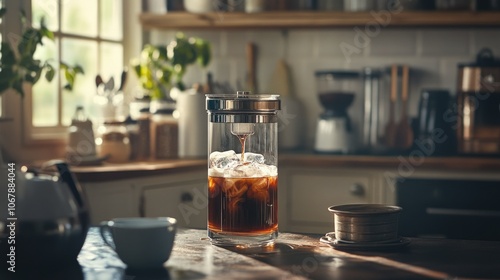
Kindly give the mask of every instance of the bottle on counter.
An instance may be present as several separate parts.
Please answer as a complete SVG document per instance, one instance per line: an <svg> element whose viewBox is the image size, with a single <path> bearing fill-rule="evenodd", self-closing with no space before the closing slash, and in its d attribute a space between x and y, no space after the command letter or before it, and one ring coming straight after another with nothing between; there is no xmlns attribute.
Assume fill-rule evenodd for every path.
<svg viewBox="0 0 500 280"><path fill-rule="evenodd" d="M138 130L137 147L137 160L146 160L150 158L150 143L151 139L150 134L151 133L150 129L150 125L151 121L150 119L151 115L149 109L150 108L142 108L137 119Z"/></svg>
<svg viewBox="0 0 500 280"><path fill-rule="evenodd" d="M151 117L151 156L155 159L161 159L178 158L178 143L179 127L177 119L173 117L174 108L160 108Z"/></svg>
<svg viewBox="0 0 500 280"><path fill-rule="evenodd" d="M108 157L105 161L112 163L121 163L128 162L130 159L132 150L129 136L125 122L110 121L104 123L98 127L97 131L96 140L97 149L99 156L104 157Z"/></svg>
<svg viewBox="0 0 500 280"><path fill-rule="evenodd" d="M131 150L130 156L130 160L137 160L138 154L138 144L139 132L139 128L137 120L134 120L129 117L125 120L125 123L130 142Z"/></svg>
<svg viewBox="0 0 500 280"><path fill-rule="evenodd" d="M83 106L77 106L70 125L68 133L67 160L72 163L78 163L92 157L92 158L96 156L96 149L92 122L85 113Z"/></svg>

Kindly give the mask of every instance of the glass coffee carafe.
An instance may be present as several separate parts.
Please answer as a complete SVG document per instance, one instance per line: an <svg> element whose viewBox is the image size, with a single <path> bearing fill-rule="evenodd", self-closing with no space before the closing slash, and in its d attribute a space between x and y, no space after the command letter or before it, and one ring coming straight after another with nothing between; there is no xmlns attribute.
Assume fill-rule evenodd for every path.
<svg viewBox="0 0 500 280"><path fill-rule="evenodd" d="M277 112L280 108L279 95L257 95L239 91L235 94L207 94L206 107L209 115L208 126L208 150L209 154L208 167L208 235L213 245L230 246L265 246L273 243L278 234L278 192L277 185L278 179Z"/></svg>

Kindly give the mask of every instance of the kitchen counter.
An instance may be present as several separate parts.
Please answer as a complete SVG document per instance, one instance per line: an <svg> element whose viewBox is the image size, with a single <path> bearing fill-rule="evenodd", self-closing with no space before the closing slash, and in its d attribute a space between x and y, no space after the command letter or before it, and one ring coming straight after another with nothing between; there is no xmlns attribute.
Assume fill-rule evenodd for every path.
<svg viewBox="0 0 500 280"><path fill-rule="evenodd" d="M409 246L389 251L339 251L319 242L319 235L306 235L282 233L274 246L263 249L234 249L230 250L211 245L207 239L205 230L179 230L171 257L165 264L165 269L143 272L129 271L112 250L103 243L97 228L91 228L77 262L68 266L59 266L55 269L45 272L46 279L348 279L463 279L467 278L484 279L500 279L500 270L497 266L500 262L500 242L429 239L412 238ZM28 279L34 272L18 267L16 274L21 277L25 272ZM37 272L36 280L43 276Z"/></svg>
<svg viewBox="0 0 500 280"><path fill-rule="evenodd" d="M464 157L431 157L389 156L347 155L325 155L305 153L280 153L279 160L280 167L299 167L303 166L312 167L333 168L337 167L350 168L388 168L395 169L408 166L421 169L444 171L500 171L500 158ZM163 175L170 173L174 173L203 170L207 168L207 160L203 158L201 159L179 159L137 162L133 162L121 164L111 164L105 163L99 166L73 166L72 170L81 182L89 182L113 180L118 178L122 179L135 178L144 176Z"/></svg>

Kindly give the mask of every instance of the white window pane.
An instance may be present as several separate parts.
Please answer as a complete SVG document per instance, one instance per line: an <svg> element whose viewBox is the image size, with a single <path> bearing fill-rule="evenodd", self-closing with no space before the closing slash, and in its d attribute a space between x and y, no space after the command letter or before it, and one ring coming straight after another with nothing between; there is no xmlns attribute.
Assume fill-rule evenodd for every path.
<svg viewBox="0 0 500 280"><path fill-rule="evenodd" d="M45 73L44 71L38 82L33 86L32 91L33 108L32 112L32 123L34 127L55 126L58 124L58 92L59 88L58 77L59 69L57 61L57 41L52 41L45 38L43 41L44 45L38 47L35 53L35 58L44 61L50 59L52 65L56 70L56 75L50 84L44 77Z"/></svg>
<svg viewBox="0 0 500 280"><path fill-rule="evenodd" d="M59 12L58 0L32 0L32 23L35 28L39 28L39 24L42 17L44 17L47 26L50 30L54 31L58 31L58 10Z"/></svg>
<svg viewBox="0 0 500 280"><path fill-rule="evenodd" d="M76 39L62 39L62 61L71 65L78 64L83 67L85 74L77 76L73 91L63 91L62 125L69 125L72 117L75 110L76 106L80 105L84 106L86 112L88 112L92 117L92 101L95 95L95 78L97 71L97 61L98 47L95 41Z"/></svg>
<svg viewBox="0 0 500 280"><path fill-rule="evenodd" d="M100 36L103 38L115 40L121 40L123 35L122 26L122 0L107 0L105 1L100 1Z"/></svg>
<svg viewBox="0 0 500 280"><path fill-rule="evenodd" d="M110 43L106 43L102 42L100 46L100 74L106 82L110 77L114 77L116 88L118 88L123 67L123 46L120 44Z"/></svg>
<svg viewBox="0 0 500 280"><path fill-rule="evenodd" d="M67 0L60 0L62 8L62 27L61 25L62 32L90 36L97 36L97 0L87 0L83 1Z"/></svg>

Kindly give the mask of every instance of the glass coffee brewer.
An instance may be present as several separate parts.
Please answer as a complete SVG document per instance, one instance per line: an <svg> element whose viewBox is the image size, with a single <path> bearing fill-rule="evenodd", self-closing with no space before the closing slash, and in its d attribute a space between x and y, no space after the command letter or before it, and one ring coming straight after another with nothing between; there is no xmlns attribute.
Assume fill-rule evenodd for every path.
<svg viewBox="0 0 500 280"><path fill-rule="evenodd" d="M273 243L278 234L278 201L277 184L278 174L277 163L278 157L277 132L277 112L280 108L279 95L257 95L239 91L235 94L207 94L206 105L208 115L208 150L209 154L208 167L208 235L213 245L228 246L243 246L248 247L265 246Z"/></svg>

